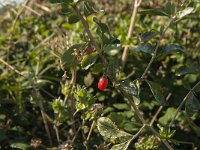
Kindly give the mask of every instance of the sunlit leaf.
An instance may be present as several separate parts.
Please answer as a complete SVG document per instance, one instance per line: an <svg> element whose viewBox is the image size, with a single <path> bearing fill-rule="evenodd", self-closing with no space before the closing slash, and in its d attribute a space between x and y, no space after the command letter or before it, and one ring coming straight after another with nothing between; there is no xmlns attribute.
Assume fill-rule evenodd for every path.
<svg viewBox="0 0 200 150"><path fill-rule="evenodd" d="M98 53L96 52L91 53L93 54L86 55L84 56L82 62L81 60L81 65L84 70L86 70L90 68L93 64L95 64L96 61L98 57Z"/></svg>
<svg viewBox="0 0 200 150"><path fill-rule="evenodd" d="M133 99L135 104L138 105L140 102L139 93L140 95L140 85L139 80L136 80L132 82L128 81L123 81L120 83L124 91L130 95Z"/></svg>
<svg viewBox="0 0 200 150"><path fill-rule="evenodd" d="M189 7L185 8L185 9L178 12L176 16L179 20L186 16L190 14L194 11L194 8L192 7Z"/></svg>
<svg viewBox="0 0 200 150"><path fill-rule="evenodd" d="M119 129L118 128L110 119L105 117L102 117L98 119L97 122L97 127L101 135L107 139L109 139L113 141L116 141L117 139L119 140L120 138L123 142L125 139L125 141L130 139L132 135L126 132Z"/></svg>
<svg viewBox="0 0 200 150"><path fill-rule="evenodd" d="M130 140L128 141L127 141L123 143L118 144L113 146L110 150L127 150L131 142L131 140Z"/></svg>

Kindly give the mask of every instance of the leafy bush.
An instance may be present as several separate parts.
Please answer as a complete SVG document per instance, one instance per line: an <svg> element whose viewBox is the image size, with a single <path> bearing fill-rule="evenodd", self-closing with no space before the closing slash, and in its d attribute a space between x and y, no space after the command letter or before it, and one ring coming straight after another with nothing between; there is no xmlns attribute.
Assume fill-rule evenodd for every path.
<svg viewBox="0 0 200 150"><path fill-rule="evenodd" d="M64 149L115 149L119 150L136 149L199 149L199 116L200 104L199 99L200 93L200 57L198 49L200 44L199 40L199 17L200 3L196 0L185 1L181 3L165 3L153 1L153 5L139 0L135 0L132 17L129 1L103 1L99 2L90 0L51 0L43 6L33 5L46 11L45 13L40 10L33 15L22 15L13 22L8 18L3 18L1 26L2 34L0 38L0 71L1 75L0 80L0 121L0 149L45 149L49 148ZM109 9L106 8L108 4L113 6ZM128 34L127 33L129 22L131 22ZM13 19L14 14L8 11ZM100 8L105 7L105 12Z"/></svg>

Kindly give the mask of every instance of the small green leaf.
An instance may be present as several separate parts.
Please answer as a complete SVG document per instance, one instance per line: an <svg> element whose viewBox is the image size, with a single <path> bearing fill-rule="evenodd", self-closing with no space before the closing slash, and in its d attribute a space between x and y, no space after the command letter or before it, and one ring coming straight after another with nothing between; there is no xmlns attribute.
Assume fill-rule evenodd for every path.
<svg viewBox="0 0 200 150"><path fill-rule="evenodd" d="M84 5L84 15L87 17L94 13L95 13L95 11L92 6L91 6L89 2L85 2Z"/></svg>
<svg viewBox="0 0 200 150"><path fill-rule="evenodd" d="M113 146L110 150L127 150L131 142L131 140L130 140L128 141L127 141L123 143L118 144Z"/></svg>
<svg viewBox="0 0 200 150"><path fill-rule="evenodd" d="M86 55L84 56L82 61L81 62L82 69L86 70L90 68L93 64L95 64L96 61L98 57L98 53L96 52L94 52L88 55Z"/></svg>
<svg viewBox="0 0 200 150"><path fill-rule="evenodd" d="M146 43L147 42L157 35L158 33L159 32L151 31L149 32L147 32L140 34L140 37L141 41Z"/></svg>
<svg viewBox="0 0 200 150"><path fill-rule="evenodd" d="M94 16L93 20L99 27L101 29L102 33L108 33L110 36L110 32L109 29L105 23L100 22L100 20L99 20L95 17Z"/></svg>
<svg viewBox="0 0 200 150"><path fill-rule="evenodd" d="M73 13L69 15L68 18L68 22L69 24L73 24L78 22L80 20L78 15L74 13Z"/></svg>
<svg viewBox="0 0 200 150"><path fill-rule="evenodd" d="M133 99L135 104L138 105L140 102L139 93L140 95L140 84L139 80L134 80L133 82L127 81L123 81L120 83L124 91L130 95Z"/></svg>
<svg viewBox="0 0 200 150"><path fill-rule="evenodd" d="M153 9L148 9L140 11L139 13L144 14L154 15L161 16L168 16L169 18L169 15L165 12L163 8L157 8Z"/></svg>
<svg viewBox="0 0 200 150"><path fill-rule="evenodd" d="M165 88L163 88L158 84L154 82L146 80L146 81L148 84L150 88L153 95L158 102L159 104L164 105L166 103L164 95L165 90L163 89Z"/></svg>
<svg viewBox="0 0 200 150"><path fill-rule="evenodd" d="M137 48L131 50L134 52L142 52L146 53L151 54L154 52L154 48L151 44L147 43L140 43Z"/></svg>
<svg viewBox="0 0 200 150"><path fill-rule="evenodd" d="M27 150L30 146L28 144L20 142L15 142L10 145L11 148L15 148L23 150Z"/></svg>
<svg viewBox="0 0 200 150"><path fill-rule="evenodd" d="M160 53L163 54L167 54L177 52L185 52L185 48L182 47L182 46L175 44L171 44L164 46L161 51Z"/></svg>
<svg viewBox="0 0 200 150"><path fill-rule="evenodd" d="M117 75L117 74L119 71L119 64L116 60L112 59L109 61L109 63L107 67L107 74L110 79L115 79Z"/></svg>
<svg viewBox="0 0 200 150"><path fill-rule="evenodd" d="M117 104L113 104L113 107L117 108L119 110L129 110L130 109L128 105L123 103L115 103Z"/></svg>
<svg viewBox="0 0 200 150"><path fill-rule="evenodd" d="M66 15L70 14L75 13L74 9L73 9L72 5L65 3L64 2L61 6L61 12L64 14L68 14Z"/></svg>
<svg viewBox="0 0 200 150"><path fill-rule="evenodd" d="M85 45L85 43L79 43L81 44L76 44L72 46L67 50L65 51L61 58L61 62L62 66L66 69L75 67L77 63L77 59L73 54L75 49L79 50L79 49Z"/></svg>
<svg viewBox="0 0 200 150"><path fill-rule="evenodd" d="M185 66L184 66L178 69L177 71L177 75L180 76L188 74L195 74L199 72L200 72L200 65L198 64L193 64Z"/></svg>
<svg viewBox="0 0 200 150"><path fill-rule="evenodd" d="M169 16L173 16L175 12L175 4L170 2L169 1L165 7L164 6L164 10Z"/></svg>
<svg viewBox="0 0 200 150"><path fill-rule="evenodd" d="M117 44L107 44L105 45L104 45L102 49L103 49L104 52L112 56L113 56L117 55L122 48L121 45Z"/></svg>
<svg viewBox="0 0 200 150"><path fill-rule="evenodd" d="M121 139L122 142L123 140L123 142L130 139L132 135L119 129L118 128L110 119L105 117L102 117L98 119L97 122L97 127L101 135L107 139L110 139L112 141L116 141L117 139Z"/></svg>
<svg viewBox="0 0 200 150"><path fill-rule="evenodd" d="M196 96L192 93L187 99L185 106L185 107L187 114L189 114L191 117L194 113L198 113L200 110L200 103Z"/></svg>
<svg viewBox="0 0 200 150"><path fill-rule="evenodd" d="M102 73L104 69L104 65L101 63L97 63L99 64L96 64L91 68L92 74L97 74L97 75L101 73L101 71Z"/></svg>
<svg viewBox="0 0 200 150"><path fill-rule="evenodd" d="M178 12L176 16L178 19L179 20L186 16L190 14L194 11L194 8L192 7L188 7L183 10Z"/></svg>
<svg viewBox="0 0 200 150"><path fill-rule="evenodd" d="M164 114L164 115L159 118L159 123L163 125L167 125L172 119L174 116L176 112L176 109L172 107L171 107L169 108L168 108Z"/></svg>

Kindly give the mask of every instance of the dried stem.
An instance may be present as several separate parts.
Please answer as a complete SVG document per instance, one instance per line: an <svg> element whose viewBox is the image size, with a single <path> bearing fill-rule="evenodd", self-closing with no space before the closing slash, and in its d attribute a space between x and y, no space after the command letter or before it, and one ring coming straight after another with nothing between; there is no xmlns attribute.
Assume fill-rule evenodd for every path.
<svg viewBox="0 0 200 150"><path fill-rule="evenodd" d="M4 65L8 67L16 73L24 77L24 76L20 71L16 69L11 65L7 63L7 62L0 58L0 63L1 61Z"/></svg>
<svg viewBox="0 0 200 150"><path fill-rule="evenodd" d="M136 16L139 8L142 1L143 0L135 0L134 5L133 12L132 10L132 15L129 28L127 37L128 41L132 36L135 25L136 20ZM122 64L124 67L127 60L129 53L129 47L130 46L126 45L123 52L122 57Z"/></svg>

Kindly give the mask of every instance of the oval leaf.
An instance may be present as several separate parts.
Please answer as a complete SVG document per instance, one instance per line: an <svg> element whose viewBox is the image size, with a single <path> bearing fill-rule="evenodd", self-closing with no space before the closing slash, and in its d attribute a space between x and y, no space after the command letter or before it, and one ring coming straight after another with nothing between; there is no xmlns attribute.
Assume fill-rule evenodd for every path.
<svg viewBox="0 0 200 150"><path fill-rule="evenodd" d="M130 95L133 99L135 104L138 105L140 102L139 93L140 95L140 85L139 80L136 80L132 82L128 81L123 81L120 83L124 91Z"/></svg>
<svg viewBox="0 0 200 150"><path fill-rule="evenodd" d="M132 135L117 128L117 127L110 119L105 117L102 117L98 119L97 122L97 127L101 135L107 139L109 139L113 141L114 140L120 139L125 140L125 139L129 140L130 139Z"/></svg>
<svg viewBox="0 0 200 150"><path fill-rule="evenodd" d="M110 150L127 150L129 145L130 145L131 141L130 139L129 141L123 142L125 143L118 144L113 146Z"/></svg>
<svg viewBox="0 0 200 150"><path fill-rule="evenodd" d="M148 84L150 88L153 95L158 102L159 104L164 105L166 103L164 95L165 95L164 92L165 91L164 88L163 88L158 84L154 82L146 80L146 81Z"/></svg>
<svg viewBox="0 0 200 150"><path fill-rule="evenodd" d="M63 67L63 68L68 69L72 67L72 68L76 66L77 62L77 58L73 55L75 49L79 50L79 49L86 44L82 43L79 43L81 44L76 44L72 46L67 50L65 51L61 58L61 63Z"/></svg>
<svg viewBox="0 0 200 150"><path fill-rule="evenodd" d="M93 54L86 55L84 56L82 61L81 62L82 69L86 70L90 68L93 64L95 64L96 61L98 57L98 53L96 52L91 53Z"/></svg>
<svg viewBox="0 0 200 150"><path fill-rule="evenodd" d="M137 48L131 50L137 52L142 52L150 54L152 54L154 50L154 48L151 44L147 43L140 43Z"/></svg>

